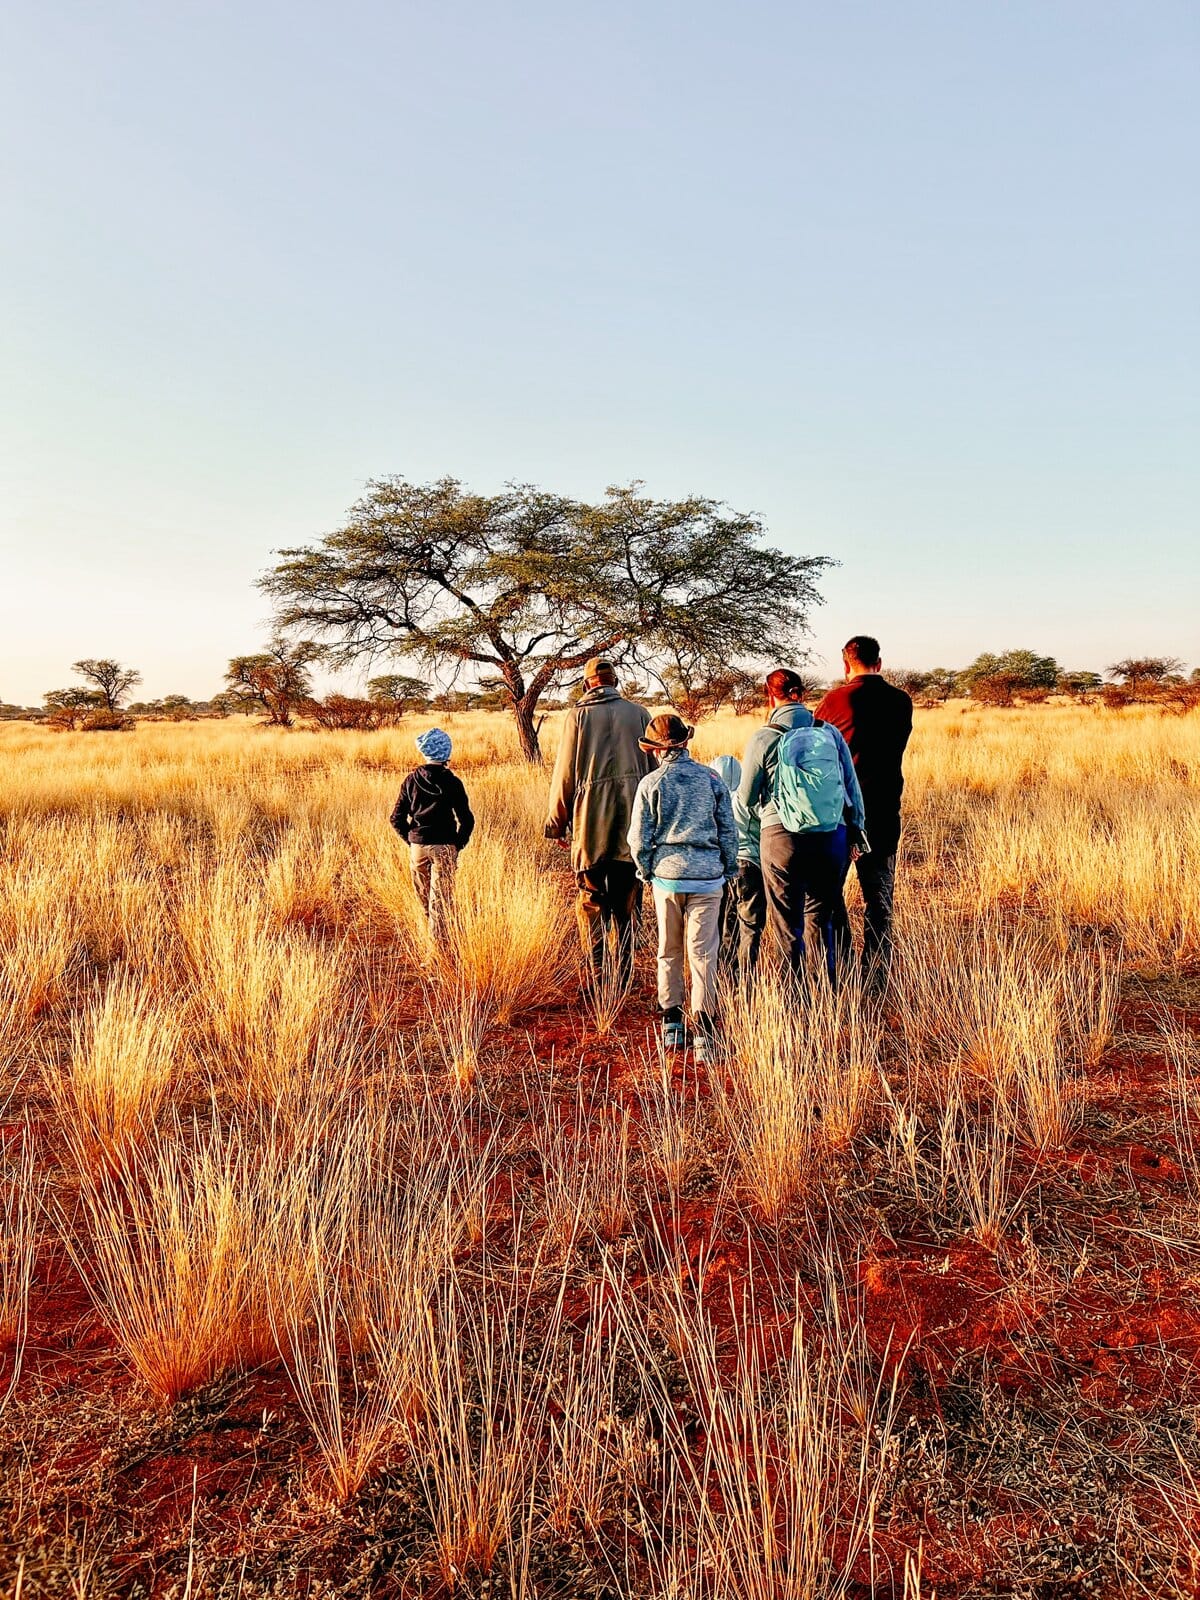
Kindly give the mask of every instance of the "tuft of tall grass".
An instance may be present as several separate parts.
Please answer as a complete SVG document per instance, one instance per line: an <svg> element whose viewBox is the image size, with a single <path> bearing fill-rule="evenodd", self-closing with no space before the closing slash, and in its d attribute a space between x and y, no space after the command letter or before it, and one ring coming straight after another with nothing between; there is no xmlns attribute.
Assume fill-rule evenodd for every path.
<svg viewBox="0 0 1200 1600"><path fill-rule="evenodd" d="M529 1526L534 1505L537 1468L546 1422L549 1365L561 1317L561 1293L548 1314L537 1311L528 1285L490 1265L472 1282L461 1271L447 1276L436 1290L430 1319L430 1405L418 1439L417 1465L433 1526L435 1557L440 1580L453 1593L493 1571L499 1552Z"/></svg>
<svg viewBox="0 0 1200 1600"><path fill-rule="evenodd" d="M541 870L537 852L526 840L482 837L463 854L448 949L433 954L443 971L487 998L499 1023L505 1024L529 1008L559 1000L576 938L558 883Z"/></svg>
<svg viewBox="0 0 1200 1600"><path fill-rule="evenodd" d="M419 1153L407 1128L388 1109L370 1105L337 1129L341 1148L317 1184L310 1185L292 1236L305 1264L271 1310L275 1342L320 1453L335 1501L348 1500L381 1464L410 1447L431 1402L430 1307L438 1280L450 1269L482 1169L477 1152L445 1146L436 1156L427 1148Z"/></svg>
<svg viewBox="0 0 1200 1600"><path fill-rule="evenodd" d="M357 1012L344 1003L345 951L293 930L276 931L259 884L237 863L225 863L208 877L194 876L183 891L178 912L180 933L192 973L190 997L197 1032L214 1060L218 1079L236 1099L250 1104L302 1093L339 1075L338 1062L352 1053Z"/></svg>
<svg viewBox="0 0 1200 1600"><path fill-rule="evenodd" d="M869 1356L861 1322L832 1317L819 1335L796 1316L780 1320L762 1315L751 1293L730 1307L734 1333L724 1347L702 1298L673 1280L671 1316L686 1332L679 1349L693 1404L703 1423L699 1456L691 1448L677 1407L668 1408L668 1444L674 1471L667 1491L676 1508L673 1547L655 1562L676 1593L686 1597L714 1596L727 1600L831 1600L855 1591L864 1568L873 1582L876 1518L892 1474L898 1391ZM699 1562L689 1559L689 1548L700 1552Z"/></svg>
<svg viewBox="0 0 1200 1600"><path fill-rule="evenodd" d="M72 892L78 868L74 856L68 853L60 834L49 831L47 857L38 864L17 861L0 865L0 1007L7 1019L6 1030L15 1044L27 1037L29 1024L43 1015L62 994L64 982L77 957L79 946L79 920L77 900Z"/></svg>
<svg viewBox="0 0 1200 1600"><path fill-rule="evenodd" d="M1111 1032L1116 976L1102 949L1064 949L1032 928L991 917L964 923L942 911L931 912L927 938L905 942L896 969L895 1007L904 1037L904 1053L920 1099L944 1102L959 1078L975 1086L966 1096L994 1104L998 1116L1009 1119L1018 1137L1044 1149L1059 1149L1069 1142L1081 1115L1078 1073L1102 1048Z"/></svg>
<svg viewBox="0 0 1200 1600"><path fill-rule="evenodd" d="M533 1109L532 1141L542 1163L541 1212L544 1224L543 1247L556 1259L566 1259L583 1237L612 1243L626 1231L634 1213L636 1151L630 1108L604 1099L602 1085L588 1085L582 1076L576 1085L573 1105L568 1110L555 1101L552 1082L536 1086L531 1096Z"/></svg>
<svg viewBox="0 0 1200 1600"><path fill-rule="evenodd" d="M52 1061L43 1064L43 1080L77 1160L86 1169L97 1163L115 1164L132 1143L154 1137L156 1119L178 1070L185 1040L179 1014L160 1001L135 976L123 975L114 979L81 1015L72 1019L70 1056L64 1069Z"/></svg>
<svg viewBox="0 0 1200 1600"><path fill-rule="evenodd" d="M1200 1117L1200 1047L1191 1032L1170 1012L1164 1008L1159 1015L1159 1032L1170 1076L1169 1083L1176 1148L1186 1184L1190 1207L1200 1211L1200 1141L1197 1136L1197 1122Z"/></svg>
<svg viewBox="0 0 1200 1600"><path fill-rule="evenodd" d="M679 1085L674 1084L671 1063L660 1051L642 1058L636 1086L641 1116L640 1143L649 1167L664 1185L670 1196L677 1199L691 1180L709 1161L709 1138L711 1130L702 1108L697 1084L683 1068Z"/></svg>
<svg viewBox="0 0 1200 1600"><path fill-rule="evenodd" d="M750 1204L766 1220L776 1224L819 1180L825 1158L849 1148L872 1113L878 1076L879 1025L853 988L833 993L822 985L803 991L780 976L764 975L753 987L730 988L725 995L725 1029L728 1046L728 1081L715 1084L717 1106Z"/></svg>
<svg viewBox="0 0 1200 1600"><path fill-rule="evenodd" d="M644 1481L655 1454L644 1408L622 1416L617 1392L628 1348L604 1310L604 1303L615 1296L619 1300L632 1293L624 1262L610 1260L604 1279L592 1286L587 1322L581 1337L569 1344L567 1357L550 1376L546 1447L537 1490L545 1524L560 1539L599 1534L607 1518L618 1513Z"/></svg>
<svg viewBox="0 0 1200 1600"><path fill-rule="evenodd" d="M288 1203L287 1184L305 1185L304 1164L267 1159L254 1136L236 1122L186 1123L177 1116L152 1139L136 1139L124 1148L119 1163L81 1173L82 1237L63 1215L63 1239L100 1313L134 1371L157 1402L167 1406L225 1370L261 1355L262 1341L255 1313L258 1277L270 1255L271 1233L265 1221Z"/></svg>
<svg viewBox="0 0 1200 1600"><path fill-rule="evenodd" d="M942 1108L936 1126L937 1198L941 1209L957 1222L965 1220L969 1232L988 1250L997 1250L1022 1198L1015 1190L1016 1145L1013 1125L988 1113L984 1107L966 1105L959 1085L954 1086Z"/></svg>
<svg viewBox="0 0 1200 1600"><path fill-rule="evenodd" d="M28 1123L23 1125L14 1151L7 1149L0 1165L0 1358L7 1369L7 1379L0 1393L0 1413L20 1378L27 1330L29 1298L39 1241L41 1217L46 1186L45 1174L38 1171L36 1145Z"/></svg>

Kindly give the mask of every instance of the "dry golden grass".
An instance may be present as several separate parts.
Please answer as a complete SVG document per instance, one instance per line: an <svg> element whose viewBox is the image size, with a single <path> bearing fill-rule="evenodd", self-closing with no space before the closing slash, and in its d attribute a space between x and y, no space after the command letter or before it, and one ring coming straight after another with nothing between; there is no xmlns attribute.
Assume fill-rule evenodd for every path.
<svg viewBox="0 0 1200 1600"><path fill-rule="evenodd" d="M461 864L448 946L432 948L388 814L424 720L371 735L276 731L244 724L152 725L109 739L0 724L0 1091L29 1125L0 1163L0 1324L9 1390L17 1383L47 1182L51 1217L118 1352L160 1412L224 1375L282 1366L312 1450L305 1505L354 1507L376 1481L407 1472L429 1533L424 1569L453 1593L501 1569L512 1594L538 1593L530 1565L541 1540L601 1542L626 1529L618 1589L693 1599L832 1600L876 1560L878 1518L896 1464L901 1393L851 1313L806 1318L799 1283L788 1307L706 1298L705 1261L686 1260L671 1229L697 1197L738 1236L778 1246L825 1219L852 1258L864 1225L856 1184L897 1194L947 1237L964 1234L999 1260L1027 1220L1025 1171L1072 1148L1088 1108L1088 1078L1112 1040L1122 973L1150 978L1200 962L1200 717L1059 707L985 712L954 706L919 714L909 762L895 980L885 1014L817 985L801 1002L771 978L722 1002L726 1058L707 1073L674 1070L655 1048L645 983L581 1003L566 858L540 838L546 774L525 768L502 717L448 718L480 827ZM1194 1035L1168 1017L1162 1037L1196 1233L1198 1079ZM741 753L754 723L729 716L701 726L696 754ZM912 1600L934 1589L916 1545L892 1563L887 1581ZM548 1006L554 1019L553 1060L533 1043Z"/></svg>

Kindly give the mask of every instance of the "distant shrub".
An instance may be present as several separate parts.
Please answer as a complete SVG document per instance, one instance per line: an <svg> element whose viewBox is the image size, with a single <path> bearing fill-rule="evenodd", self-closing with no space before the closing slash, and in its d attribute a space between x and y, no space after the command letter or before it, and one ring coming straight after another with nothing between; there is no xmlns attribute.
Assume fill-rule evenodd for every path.
<svg viewBox="0 0 1200 1600"><path fill-rule="evenodd" d="M408 711L424 709L428 705L432 686L425 680L404 674L386 674L369 679L367 684L368 698L375 703L383 705L390 713L392 721L398 721Z"/></svg>
<svg viewBox="0 0 1200 1600"><path fill-rule="evenodd" d="M310 698L301 702L297 709L304 715L310 717L322 728L332 730L353 730L368 731L395 724L400 720L400 712L395 704L334 693L321 700Z"/></svg>
<svg viewBox="0 0 1200 1600"><path fill-rule="evenodd" d="M1164 685L1156 698L1165 708L1184 713L1200 707L1200 680L1194 677L1190 680L1173 681Z"/></svg>
<svg viewBox="0 0 1200 1600"><path fill-rule="evenodd" d="M1081 703L1101 688L1102 684L1101 675L1091 670L1080 669L1061 673L1056 684L1056 692L1061 695L1070 697Z"/></svg>
<svg viewBox="0 0 1200 1600"><path fill-rule="evenodd" d="M1106 708L1113 710L1120 710L1124 709L1133 703L1136 697L1132 688L1124 684L1105 684L1100 692L1102 702Z"/></svg>
<svg viewBox="0 0 1200 1600"><path fill-rule="evenodd" d="M997 692L996 686L1003 680L1007 680L1011 691L1020 688L1054 688L1060 674L1055 658L1039 655L1030 649L1011 649L998 654L984 652L958 674L957 689L987 703L1010 704L1011 700L988 700L988 694ZM976 687L981 683L993 686L981 695Z"/></svg>
<svg viewBox="0 0 1200 1600"><path fill-rule="evenodd" d="M1021 686L1019 678L1015 674L1006 672L997 672L975 679L970 688L971 697L981 704L999 707L1008 707L1013 705L1015 692Z"/></svg>
<svg viewBox="0 0 1200 1600"><path fill-rule="evenodd" d="M133 730L136 725L134 718L123 712L110 710L103 706L84 711L66 706L52 708L45 719L45 725L56 731L112 732Z"/></svg>

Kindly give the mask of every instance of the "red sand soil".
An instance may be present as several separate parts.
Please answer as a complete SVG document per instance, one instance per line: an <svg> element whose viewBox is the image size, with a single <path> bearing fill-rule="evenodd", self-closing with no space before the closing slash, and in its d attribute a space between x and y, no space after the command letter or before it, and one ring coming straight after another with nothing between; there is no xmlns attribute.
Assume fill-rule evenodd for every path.
<svg viewBox="0 0 1200 1600"><path fill-rule="evenodd" d="M1157 1591L1134 1571L1139 1532L1152 1542L1172 1534L1170 1505L1154 1482L1177 1483L1169 1437L1200 1409L1200 1298L1197 1294L1197 1229L1178 1226L1189 1192L1173 1138L1167 1063L1151 1044L1159 1013L1139 998L1123 1005L1116 1048L1089 1078L1087 1125L1063 1155L1024 1158L1018 1180L1027 1186L1017 1231L992 1252L968 1237L946 1238L900 1196L873 1190L857 1219L855 1256L845 1265L845 1298L880 1363L899 1368L901 1454L892 1495L880 1509L875 1575L859 1561L853 1600L899 1593L904 1551L923 1548L924 1596L1028 1595L1032 1600ZM213 1570L243 1571L244 1593L391 1595L437 1592L413 1558L426 1534L411 1477L401 1473L369 1486L350 1509L334 1513L323 1500L314 1449L279 1368L226 1377L164 1414L152 1408L121 1361L64 1248L51 1241L39 1256L21 1380L0 1425L4 1490L0 1491L0 1582L23 1553L25 1596L67 1592L64 1572L93 1558L99 1593L179 1595L191 1530ZM736 1336L733 1309L751 1286L765 1328L784 1323L797 1286L817 1304L811 1249L822 1222L775 1231L757 1227L702 1189L636 1223L645 1260L668 1254L676 1270L702 1286L727 1347ZM554 1063L564 1118L572 1116L577 1081L608 1076L608 1094L639 1114L631 1069L652 1017L640 1002L601 1040L577 1014L542 1012L511 1031L514 1063ZM620 1594L578 1555L549 1555L538 1595ZM580 1272L565 1307L576 1327L608 1314L598 1273ZM528 1200L539 1165L518 1150L497 1194L500 1211ZM1200 1575L1178 1569L1174 1594L1200 1594ZM508 1112L521 1095L513 1072L494 1098ZM1200 1014L1176 1012L1193 1030Z"/></svg>

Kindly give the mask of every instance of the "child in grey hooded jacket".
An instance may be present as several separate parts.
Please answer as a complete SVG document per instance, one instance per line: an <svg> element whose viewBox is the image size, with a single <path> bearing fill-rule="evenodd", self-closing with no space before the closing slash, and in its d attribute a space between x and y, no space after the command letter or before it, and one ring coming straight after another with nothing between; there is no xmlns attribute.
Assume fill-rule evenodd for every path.
<svg viewBox="0 0 1200 1600"><path fill-rule="evenodd" d="M658 758L659 768L641 780L635 795L628 842L641 879L651 885L658 923L658 996L663 1015L664 1043L667 1049L683 1048L684 950L691 973L691 1001L695 1028L694 1051L697 1061L708 1060L715 1048L721 901L725 883L737 874L738 834L728 787L713 771L693 761L686 747L695 731L674 715L661 715L649 722L641 743Z"/></svg>

